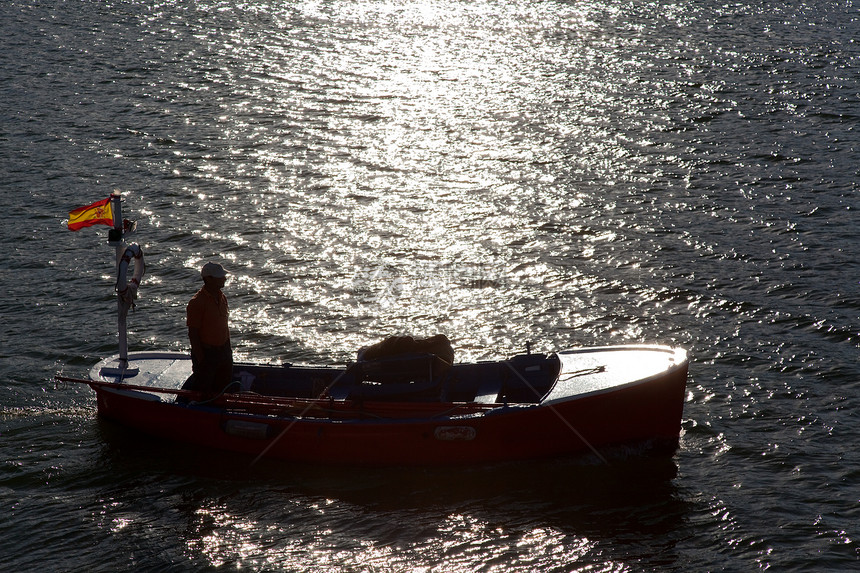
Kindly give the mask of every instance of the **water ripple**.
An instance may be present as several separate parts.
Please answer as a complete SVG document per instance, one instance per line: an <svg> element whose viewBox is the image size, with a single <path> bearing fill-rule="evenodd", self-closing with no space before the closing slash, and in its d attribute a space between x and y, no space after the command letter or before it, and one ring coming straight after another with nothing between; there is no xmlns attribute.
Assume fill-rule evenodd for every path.
<svg viewBox="0 0 860 573"><path fill-rule="evenodd" d="M31 569L62 558L65 567L184 571L190 569L561 570L599 571L847 568L857 561L856 455L844 445L856 442L860 291L856 273L858 22L848 3L498 2L143 2L11 2L0 4L5 29L0 57L0 209L4 222L0 236L0 379L6 390L0 411L4 460L0 493L11 509L0 530L20 550L0 558L4 569ZM115 348L113 263L98 231L65 232L65 213L122 188L129 217L137 219L148 270L129 328L133 350L187 348L183 311L203 261L217 259L230 268L228 289L237 355L250 360L332 362L351 360L356 348L390 333L449 334L460 360L498 358L531 346L542 351L583 344L662 342L686 345L693 356L680 451L667 471L622 463L608 472L588 465L449 474L340 475L293 467L255 473L121 438L92 418L93 398L86 388L54 389L50 378L59 370L76 377Z"/></svg>

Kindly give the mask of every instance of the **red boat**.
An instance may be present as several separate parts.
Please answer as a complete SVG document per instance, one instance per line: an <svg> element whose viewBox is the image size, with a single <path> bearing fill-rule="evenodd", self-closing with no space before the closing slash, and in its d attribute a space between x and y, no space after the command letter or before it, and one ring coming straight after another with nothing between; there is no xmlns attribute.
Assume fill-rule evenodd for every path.
<svg viewBox="0 0 860 573"><path fill-rule="evenodd" d="M204 402L198 393L181 389L192 370L189 356L178 353L129 353L126 364L117 356L103 360L92 369L88 383L97 392L98 414L119 424L167 440L266 458L305 462L374 465L421 465L466 464L544 458L592 452L602 459L601 449L627 443L676 448L680 432L688 364L687 354L683 349L660 346L630 345L566 350L553 354L521 354L506 360L451 365L431 354L416 354L358 362L342 367L235 364L233 390Z"/></svg>
<svg viewBox="0 0 860 573"><path fill-rule="evenodd" d="M123 242L135 225L123 219L120 194L110 196L113 228L107 236L117 255L117 303L119 354L95 365L88 380L60 379L87 383L97 392L98 414L117 423L163 439L266 458L311 462L381 465L425 465L478 463L543 458L591 452L602 459L601 448L624 444L678 445L689 361L685 350L661 346L623 346L568 350L548 355L526 353L501 361L452 364L453 352L411 353L357 361L342 368L283 365L234 364L232 383L214 399L182 388L191 374L191 357L178 353L128 353L126 320L145 270L142 248ZM98 217L85 224L106 222Z"/></svg>

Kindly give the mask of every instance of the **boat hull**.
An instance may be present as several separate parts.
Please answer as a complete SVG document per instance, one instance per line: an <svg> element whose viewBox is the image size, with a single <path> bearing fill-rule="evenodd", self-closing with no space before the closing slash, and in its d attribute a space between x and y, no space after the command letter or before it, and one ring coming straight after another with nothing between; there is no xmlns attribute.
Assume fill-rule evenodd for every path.
<svg viewBox="0 0 860 573"><path fill-rule="evenodd" d="M568 396L556 396L534 404L497 404L488 406L445 404L424 407L428 414L405 405L402 414L385 418L367 413L378 411L372 403L357 404L326 399L302 401L306 408L331 409L333 416L277 415L276 409L261 413L243 408L182 404L145 391L124 389L121 384L105 384L105 376L93 376L99 415L121 425L166 440L191 444L203 448L225 450L259 458L301 462L373 465L435 465L483 463L568 456L590 451L597 453L608 446L646 442L656 446L674 448L679 437L687 375L686 355L663 347L641 347L638 351L672 355L665 368L654 368L646 376ZM390 411L398 411L398 404L385 404Z"/></svg>

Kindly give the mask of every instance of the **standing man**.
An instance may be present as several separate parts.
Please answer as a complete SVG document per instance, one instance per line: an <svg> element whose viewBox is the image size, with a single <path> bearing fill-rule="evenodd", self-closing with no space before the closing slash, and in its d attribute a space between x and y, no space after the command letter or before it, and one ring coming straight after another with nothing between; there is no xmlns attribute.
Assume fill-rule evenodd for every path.
<svg viewBox="0 0 860 573"><path fill-rule="evenodd" d="M231 381L233 360L228 323L228 309L227 300L222 291L226 281L226 271L220 264L209 262L202 267L201 275L205 285L193 297L187 305L187 318L188 334L191 346L193 376L186 385L187 389L200 390L206 397L212 397L222 392Z"/></svg>

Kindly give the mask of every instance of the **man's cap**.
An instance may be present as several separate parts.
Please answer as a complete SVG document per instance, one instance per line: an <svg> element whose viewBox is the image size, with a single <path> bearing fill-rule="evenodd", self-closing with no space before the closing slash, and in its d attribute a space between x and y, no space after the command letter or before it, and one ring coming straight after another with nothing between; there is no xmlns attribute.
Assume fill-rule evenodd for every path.
<svg viewBox="0 0 860 573"><path fill-rule="evenodd" d="M202 267L201 276L204 278L208 277L219 278L226 278L227 273L223 266L217 263L208 262Z"/></svg>

